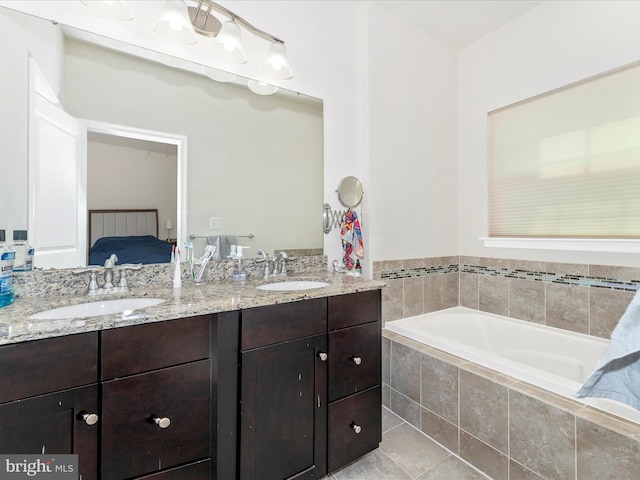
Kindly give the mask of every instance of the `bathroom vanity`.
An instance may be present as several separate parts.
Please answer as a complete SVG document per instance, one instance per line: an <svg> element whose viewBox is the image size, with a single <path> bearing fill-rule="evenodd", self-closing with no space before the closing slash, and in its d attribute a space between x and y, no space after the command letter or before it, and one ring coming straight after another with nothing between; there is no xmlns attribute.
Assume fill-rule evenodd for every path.
<svg viewBox="0 0 640 480"><path fill-rule="evenodd" d="M357 289L347 288L337 295L330 288L328 297L318 293L287 302L280 293L273 305L266 293L243 308L138 323L0 345L0 453L77 453L82 479L114 480L136 478L167 480L320 478L379 446L381 435L380 283L363 281ZM162 316L173 308L170 302L153 308Z"/></svg>

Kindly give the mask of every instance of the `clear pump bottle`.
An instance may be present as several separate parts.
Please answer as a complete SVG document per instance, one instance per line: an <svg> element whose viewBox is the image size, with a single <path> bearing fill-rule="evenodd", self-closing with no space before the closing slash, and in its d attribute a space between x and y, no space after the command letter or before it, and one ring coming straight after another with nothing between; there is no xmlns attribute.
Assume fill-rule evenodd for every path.
<svg viewBox="0 0 640 480"><path fill-rule="evenodd" d="M5 230L0 230L0 307L8 305L14 301L13 282L13 269L15 258L15 251L5 245Z"/></svg>
<svg viewBox="0 0 640 480"><path fill-rule="evenodd" d="M34 250L33 246L27 244L27 230L14 230L13 237L14 242L11 247L15 252L14 272L31 271L33 268L33 262Z"/></svg>

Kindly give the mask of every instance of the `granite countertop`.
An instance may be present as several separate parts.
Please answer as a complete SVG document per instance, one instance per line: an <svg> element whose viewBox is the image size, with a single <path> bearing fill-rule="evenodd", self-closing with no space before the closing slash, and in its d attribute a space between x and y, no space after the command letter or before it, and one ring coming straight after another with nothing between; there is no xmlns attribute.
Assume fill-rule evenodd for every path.
<svg viewBox="0 0 640 480"><path fill-rule="evenodd" d="M315 298L320 298L383 288L385 282L326 272L321 274L275 278L271 280L249 280L245 283L239 283L216 281L199 285L183 282L182 288L147 288L131 289L128 293L93 296L50 296L17 298L14 303L0 309L0 345L79 333L207 314L217 313ZM73 318L53 320L29 320L28 316L47 310L72 305L119 298L162 298L165 302L138 310L131 315L115 314L84 318ZM254 288L261 284L293 280L312 280L329 282L330 286L316 289L297 291L265 291Z"/></svg>

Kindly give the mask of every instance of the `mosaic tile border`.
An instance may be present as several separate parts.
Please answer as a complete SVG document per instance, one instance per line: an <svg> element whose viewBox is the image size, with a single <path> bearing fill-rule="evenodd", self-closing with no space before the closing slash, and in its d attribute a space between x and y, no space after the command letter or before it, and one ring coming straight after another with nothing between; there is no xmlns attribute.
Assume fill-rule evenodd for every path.
<svg viewBox="0 0 640 480"><path fill-rule="evenodd" d="M490 276L521 279L540 282L584 286L608 289L630 291L636 291L640 289L640 280L616 279L610 278L546 272L530 271L519 269L500 268L462 264L445 265L381 271L379 276L383 280L392 280L455 273L469 273Z"/></svg>

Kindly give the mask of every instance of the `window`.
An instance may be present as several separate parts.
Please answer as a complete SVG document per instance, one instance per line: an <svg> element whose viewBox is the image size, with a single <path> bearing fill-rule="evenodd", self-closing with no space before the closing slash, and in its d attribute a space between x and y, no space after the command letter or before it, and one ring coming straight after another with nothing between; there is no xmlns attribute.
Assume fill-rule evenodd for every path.
<svg viewBox="0 0 640 480"><path fill-rule="evenodd" d="M488 114L489 139L489 236L494 237L546 238L640 239L640 65L634 64L519 103Z"/></svg>

